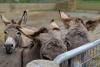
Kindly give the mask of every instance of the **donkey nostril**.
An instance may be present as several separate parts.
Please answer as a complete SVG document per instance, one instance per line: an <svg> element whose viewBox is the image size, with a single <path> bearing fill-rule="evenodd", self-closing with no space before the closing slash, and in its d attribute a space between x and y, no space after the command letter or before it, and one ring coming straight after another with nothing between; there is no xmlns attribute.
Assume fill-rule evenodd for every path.
<svg viewBox="0 0 100 67"><path fill-rule="evenodd" d="M9 48L13 47L13 44L4 44L4 47L9 47Z"/></svg>
<svg viewBox="0 0 100 67"><path fill-rule="evenodd" d="M12 47L13 47L13 44L9 45Z"/></svg>
<svg viewBox="0 0 100 67"><path fill-rule="evenodd" d="M6 46L4 43L4 48Z"/></svg>
<svg viewBox="0 0 100 67"><path fill-rule="evenodd" d="M6 46L4 43L3 47L5 48Z"/></svg>

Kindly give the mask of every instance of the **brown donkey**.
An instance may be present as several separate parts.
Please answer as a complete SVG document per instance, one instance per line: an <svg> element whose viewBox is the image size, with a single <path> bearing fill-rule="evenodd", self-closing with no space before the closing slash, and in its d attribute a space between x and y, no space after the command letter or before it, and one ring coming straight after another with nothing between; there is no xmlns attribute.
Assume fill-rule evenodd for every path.
<svg viewBox="0 0 100 67"><path fill-rule="evenodd" d="M48 27L48 33L39 34L41 35L37 37L40 39L40 40L42 44L40 52L42 54L40 54L42 59L51 60L53 60L55 57L64 52L68 49L67 48L64 44L64 42L62 36L62 32L59 27L54 20L55 19L52 19L49 24ZM67 67L67 61L66 61L62 63L61 66L62 67Z"/></svg>
<svg viewBox="0 0 100 67"><path fill-rule="evenodd" d="M100 19L90 20L89 20L85 22L80 18L73 18L68 16L63 12L59 11L59 12L61 19L63 22L65 26L66 30L68 30L68 31L65 35L65 36L64 40L67 47L67 49L68 51L72 49L76 48L82 45L83 44L90 42L89 41L87 34L88 31L90 31L94 30L99 23L100 23ZM71 67L75 66L74 67L76 66L77 67L80 63L80 58L76 59L73 58L69 60L69 67L71 66ZM86 57L85 58L85 54L84 52L81 56L81 60L82 58L81 62L82 61L84 61ZM66 43L66 41L68 42L70 43Z"/></svg>
<svg viewBox="0 0 100 67"><path fill-rule="evenodd" d="M18 21L20 22L16 23L13 19L12 21L7 20L4 16L1 16L2 21L3 21L6 26L6 29L4 31L4 35L5 33L4 38L5 38L4 42L4 46L6 53L7 54L3 53L3 55L0 54L1 55L0 60L0 67L25 67L26 64L32 60L37 59L41 58L40 57L40 50L41 44L39 40L38 38L37 40L36 36L40 35L39 34L47 31L46 28L42 28L38 29L34 28L32 30L24 27L24 29L21 25L21 24L23 20L25 13L24 11L22 18ZM30 36L32 33L33 37Z"/></svg>

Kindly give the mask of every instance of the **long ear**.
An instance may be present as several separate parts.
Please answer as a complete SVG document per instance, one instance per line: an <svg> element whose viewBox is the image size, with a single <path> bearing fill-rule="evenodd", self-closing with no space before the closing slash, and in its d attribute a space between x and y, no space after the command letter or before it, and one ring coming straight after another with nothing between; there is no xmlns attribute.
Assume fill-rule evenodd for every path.
<svg viewBox="0 0 100 67"><path fill-rule="evenodd" d="M10 24L10 21L4 17L5 16L0 15L1 19L5 25Z"/></svg>
<svg viewBox="0 0 100 67"><path fill-rule="evenodd" d="M97 25L99 25L100 21L100 19L95 19L97 20L89 20L85 23L86 25L87 30L90 31L94 31Z"/></svg>
<svg viewBox="0 0 100 67"><path fill-rule="evenodd" d="M47 28L43 27L41 28L32 35L30 36L34 37L38 36L42 33L48 33L48 32Z"/></svg>
<svg viewBox="0 0 100 67"><path fill-rule="evenodd" d="M33 30L26 28L22 28L20 29L22 33L26 35L27 36L31 37L35 37L39 35L40 33L44 33L49 31L47 29L43 27L44 28L40 28L39 30L35 28L33 29L35 30Z"/></svg>
<svg viewBox="0 0 100 67"><path fill-rule="evenodd" d="M52 30L60 30L59 26L58 26L54 20L53 18L50 22L49 28Z"/></svg>
<svg viewBox="0 0 100 67"><path fill-rule="evenodd" d="M21 29L20 27L20 31L24 34L28 36L30 36L34 34L37 30L36 28L32 29L22 27Z"/></svg>
<svg viewBox="0 0 100 67"><path fill-rule="evenodd" d="M66 28L69 28L69 22L73 19L67 15L63 12L62 12L59 10L60 17L62 21Z"/></svg>
<svg viewBox="0 0 100 67"><path fill-rule="evenodd" d="M60 17L62 21L66 22L71 20L72 18L68 15L67 15L63 12L59 10Z"/></svg>
<svg viewBox="0 0 100 67"><path fill-rule="evenodd" d="M23 14L21 18L18 23L20 26L23 20L24 20L25 25L27 21L27 16L26 18L27 14L27 13L26 9L23 13Z"/></svg>

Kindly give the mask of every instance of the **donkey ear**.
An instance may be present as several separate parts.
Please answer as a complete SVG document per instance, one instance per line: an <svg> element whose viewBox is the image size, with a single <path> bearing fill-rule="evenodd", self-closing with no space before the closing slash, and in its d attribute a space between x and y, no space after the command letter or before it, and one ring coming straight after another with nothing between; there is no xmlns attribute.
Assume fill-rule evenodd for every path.
<svg viewBox="0 0 100 67"><path fill-rule="evenodd" d="M20 29L22 33L26 35L27 36L31 37L35 37L41 34L41 33L45 33L49 31L45 28L43 27L39 29L34 28L34 29L22 28Z"/></svg>
<svg viewBox="0 0 100 67"><path fill-rule="evenodd" d="M3 16L1 14L0 18L1 16L1 19L5 25L10 24L10 21Z"/></svg>
<svg viewBox="0 0 100 67"><path fill-rule="evenodd" d="M59 26L58 26L54 20L53 18L50 22L49 28L52 30L60 30Z"/></svg>
<svg viewBox="0 0 100 67"><path fill-rule="evenodd" d="M26 28L22 27L24 28L20 28L20 31L24 34L28 36L30 36L34 34L36 30L37 32L37 29L36 28L32 29Z"/></svg>
<svg viewBox="0 0 100 67"><path fill-rule="evenodd" d="M97 20L89 20L85 23L86 25L87 30L90 31L94 31L97 25L99 25L100 21L100 19L95 19Z"/></svg>
<svg viewBox="0 0 100 67"><path fill-rule="evenodd" d="M63 12L59 10L60 17L62 21L66 22L71 20L72 18L68 15L67 15Z"/></svg>
<svg viewBox="0 0 100 67"><path fill-rule="evenodd" d="M69 26L69 22L73 19L68 15L67 15L63 12L62 12L59 10L60 17L62 21L65 26L65 28L67 28L68 30Z"/></svg>
<svg viewBox="0 0 100 67"><path fill-rule="evenodd" d="M42 33L48 33L48 32L47 28L43 27L39 29L40 30L35 31L35 33L30 36L34 37L38 36Z"/></svg>
<svg viewBox="0 0 100 67"><path fill-rule="evenodd" d="M23 20L26 25L27 20L27 16L26 18L27 14L27 10L26 9L23 13L22 17L21 18L18 22L18 23L20 26Z"/></svg>

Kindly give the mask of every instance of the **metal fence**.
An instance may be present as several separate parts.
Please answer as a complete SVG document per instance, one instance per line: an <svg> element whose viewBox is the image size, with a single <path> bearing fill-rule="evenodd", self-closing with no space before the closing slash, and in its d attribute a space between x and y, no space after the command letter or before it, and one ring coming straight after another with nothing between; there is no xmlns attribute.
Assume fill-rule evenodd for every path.
<svg viewBox="0 0 100 67"><path fill-rule="evenodd" d="M74 67L100 67L100 45L98 45L86 51L82 54L79 55L74 58L74 60L78 60L79 60L79 64L76 66ZM74 62L76 61L72 61Z"/></svg>
<svg viewBox="0 0 100 67"><path fill-rule="evenodd" d="M89 43L88 43L82 46L72 50L64 53L60 55L54 59L54 62L58 64L62 63L64 60L67 60L72 58L72 63L73 61L72 66L73 67L100 67L100 39L97 40L93 42Z"/></svg>

